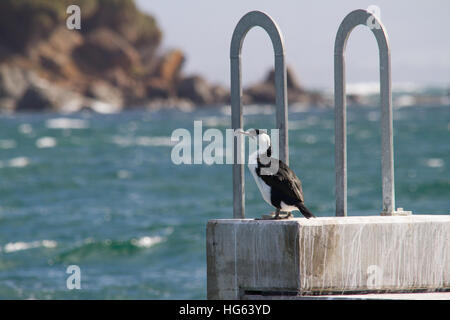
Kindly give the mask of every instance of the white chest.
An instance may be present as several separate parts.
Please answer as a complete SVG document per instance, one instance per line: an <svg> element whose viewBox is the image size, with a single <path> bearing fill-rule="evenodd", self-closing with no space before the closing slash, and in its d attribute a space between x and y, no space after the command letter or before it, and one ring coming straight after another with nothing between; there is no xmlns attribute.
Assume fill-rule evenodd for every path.
<svg viewBox="0 0 450 320"><path fill-rule="evenodd" d="M253 176L254 179L263 198L268 204L272 205L271 202L271 190L269 186L257 175L256 171L257 165L255 164L248 164L248 167Z"/></svg>

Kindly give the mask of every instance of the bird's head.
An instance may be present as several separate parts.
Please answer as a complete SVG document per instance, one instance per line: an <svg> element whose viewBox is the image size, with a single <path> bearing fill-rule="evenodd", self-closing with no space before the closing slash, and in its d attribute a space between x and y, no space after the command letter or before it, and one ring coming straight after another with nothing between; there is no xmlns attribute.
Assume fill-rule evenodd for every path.
<svg viewBox="0 0 450 320"><path fill-rule="evenodd" d="M265 152L271 145L270 137L269 136L265 131L258 129L250 129L246 131L242 130L243 129L239 129L235 131L235 135L236 135L240 134L249 136L252 139L256 140L258 145L258 148L260 152Z"/></svg>

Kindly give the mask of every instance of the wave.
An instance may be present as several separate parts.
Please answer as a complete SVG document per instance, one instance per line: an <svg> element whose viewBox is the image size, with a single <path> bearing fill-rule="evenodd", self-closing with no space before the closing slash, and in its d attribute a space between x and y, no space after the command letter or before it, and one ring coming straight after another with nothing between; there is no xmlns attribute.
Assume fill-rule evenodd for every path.
<svg viewBox="0 0 450 320"><path fill-rule="evenodd" d="M120 106L114 104L102 102L103 101L94 101L90 106L90 108L94 111L98 113L107 114L111 114L120 112L121 110Z"/></svg>
<svg viewBox="0 0 450 320"><path fill-rule="evenodd" d="M42 137L36 140L36 147L39 148L51 148L56 146L57 142L55 138L45 136L47 137Z"/></svg>
<svg viewBox="0 0 450 320"><path fill-rule="evenodd" d="M272 114L275 112L275 108L273 105L261 104L251 104L249 105L244 105L243 108L243 114L246 115L262 115L260 114L268 115ZM229 116L231 115L231 105L227 105L220 108L220 110L221 114Z"/></svg>
<svg viewBox="0 0 450 320"><path fill-rule="evenodd" d="M439 158L430 158L425 161L426 166L430 167L431 168L439 168L444 166L445 164L444 160Z"/></svg>
<svg viewBox="0 0 450 320"><path fill-rule="evenodd" d="M85 129L89 127L89 125L88 121L80 119L64 118L53 118L55 119L51 119L47 120L45 124L47 128L54 129Z"/></svg>
<svg viewBox="0 0 450 320"><path fill-rule="evenodd" d="M419 84L411 82L397 82L392 84L392 94L431 94L446 95L448 89L448 85L427 85ZM380 91L380 86L379 82L356 82L354 83L347 83L346 88L347 94L366 95L378 95Z"/></svg>
<svg viewBox="0 0 450 320"><path fill-rule="evenodd" d="M82 261L86 259L94 258L97 259L119 255L128 255L133 254L141 250L150 248L165 241L167 238L160 236L144 236L139 238L134 238L127 240L112 240L108 239L100 241L94 240L91 238L85 239L82 244L58 254L53 260L53 262L67 262L74 263Z"/></svg>
<svg viewBox="0 0 450 320"><path fill-rule="evenodd" d="M13 167L20 168L28 166L30 162L29 158L25 157L15 157L17 158L13 158L7 161L0 161L0 168L7 167Z"/></svg>
<svg viewBox="0 0 450 320"><path fill-rule="evenodd" d="M112 138L112 142L120 146L125 146L123 147L132 146L166 146L170 147L176 144L172 141L170 137L163 136L147 137L148 136L129 137L115 136Z"/></svg>
<svg viewBox="0 0 450 320"><path fill-rule="evenodd" d="M131 243L137 247L142 248L149 248L156 244L157 244L163 241L164 239L163 237L157 236L152 237L148 236L145 236L140 238L131 240Z"/></svg>
<svg viewBox="0 0 450 320"><path fill-rule="evenodd" d="M4 246L2 251L6 253L8 253L25 250L42 247L45 248L54 248L57 246L57 242L52 240L40 240L42 241L22 242L14 242L8 243Z"/></svg>

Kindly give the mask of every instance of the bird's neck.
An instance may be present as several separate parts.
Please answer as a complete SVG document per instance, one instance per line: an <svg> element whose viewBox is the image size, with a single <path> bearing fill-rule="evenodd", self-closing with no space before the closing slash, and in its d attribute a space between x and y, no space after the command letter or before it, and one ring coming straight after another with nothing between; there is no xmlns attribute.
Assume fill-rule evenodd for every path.
<svg viewBox="0 0 450 320"><path fill-rule="evenodd" d="M256 164L261 157L271 157L271 146L269 146L265 148L261 148L249 155L249 164Z"/></svg>

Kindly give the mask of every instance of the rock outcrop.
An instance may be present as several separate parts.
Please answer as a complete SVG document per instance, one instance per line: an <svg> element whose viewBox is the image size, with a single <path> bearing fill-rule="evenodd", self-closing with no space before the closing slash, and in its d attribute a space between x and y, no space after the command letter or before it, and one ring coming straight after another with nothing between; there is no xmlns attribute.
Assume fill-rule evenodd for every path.
<svg viewBox="0 0 450 320"><path fill-rule="evenodd" d="M292 69L288 67L286 77L288 101L289 104L294 104L298 103L316 106L326 106L329 104L323 96L319 93L306 90L301 86ZM275 74L274 70L271 70L263 81L253 85L245 89L244 92L248 103L254 103L271 104L275 103L276 94L275 85Z"/></svg>
<svg viewBox="0 0 450 320"><path fill-rule="evenodd" d="M31 110L50 110L68 112L89 109L104 112L120 110L125 107L147 106L152 108L162 107L179 103L185 107L189 105L222 103L226 100L227 89L217 86L212 86L204 79L198 76L186 76L181 73L185 58L184 53L177 48L162 53L159 47L162 37L162 33L153 17L139 11L133 0L58 0L1 0L0 5L0 88L0 111ZM69 30L66 25L67 7L74 4L81 8L81 30Z"/></svg>
<svg viewBox="0 0 450 320"><path fill-rule="evenodd" d="M67 112L89 109L101 112L113 112L126 108L139 107L156 108L176 106L185 109L195 106L210 106L230 103L230 93L228 88L210 83L199 75L186 75L182 72L185 56L181 49L173 49L161 52L162 31L153 17L139 11L133 0L1 0L0 8L0 111L12 112L16 110L49 110ZM275 102L274 75L272 71L264 81L244 90L243 103L271 103ZM320 103L320 96L316 97L302 88L289 68L288 73L288 102ZM78 5L81 10L81 30L69 30L66 25L68 5Z"/></svg>

